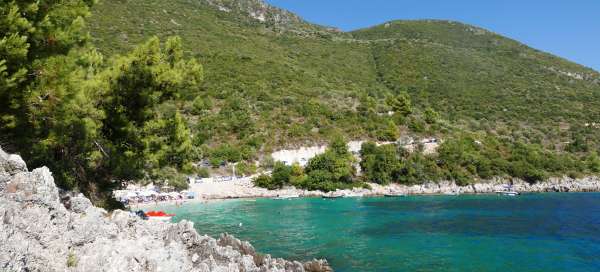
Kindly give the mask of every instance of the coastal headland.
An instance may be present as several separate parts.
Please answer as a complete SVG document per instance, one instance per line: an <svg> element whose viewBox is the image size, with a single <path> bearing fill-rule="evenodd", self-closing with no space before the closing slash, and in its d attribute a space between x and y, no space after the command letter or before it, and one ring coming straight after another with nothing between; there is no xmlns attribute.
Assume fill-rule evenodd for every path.
<svg viewBox="0 0 600 272"><path fill-rule="evenodd" d="M223 234L217 239L204 235L200 235L194 228L192 222L183 221L176 224L147 221L129 212L118 210L110 212L93 206L87 198L67 192L59 192L49 168L43 167L28 171L27 166L20 156L7 154L0 149L0 253L0 270L5 271L194 271L202 272L213 271L291 271L295 272L312 271L332 271L325 260L315 260L303 263L296 261L289 261L257 253L252 245L227 234Z"/></svg>

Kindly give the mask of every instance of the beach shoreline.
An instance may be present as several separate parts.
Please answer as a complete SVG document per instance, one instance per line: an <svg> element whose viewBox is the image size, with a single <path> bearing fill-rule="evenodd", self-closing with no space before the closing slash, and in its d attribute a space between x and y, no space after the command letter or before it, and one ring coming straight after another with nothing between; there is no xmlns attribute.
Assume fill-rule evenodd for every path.
<svg viewBox="0 0 600 272"><path fill-rule="evenodd" d="M600 177L592 177L576 179L567 177L557 178L552 178L546 181L533 184L517 179L495 178L464 186L459 186L452 182L445 181L436 183L427 183L416 185L402 185L398 184L382 185L369 183L370 189L362 188L355 188L351 190L339 190L332 192L312 191L299 189L291 187L275 190L269 190L255 186L248 180L241 180L224 183L214 183L194 184L188 189L196 194L196 198L186 200L140 203L130 206L132 210L177 206L201 203L210 203L235 199L254 199L286 197L302 197L302 198L331 196L340 197L360 197L407 196L425 196L467 194L494 194L505 189L506 184L512 184L512 190L522 193L576 192L600 192Z"/></svg>

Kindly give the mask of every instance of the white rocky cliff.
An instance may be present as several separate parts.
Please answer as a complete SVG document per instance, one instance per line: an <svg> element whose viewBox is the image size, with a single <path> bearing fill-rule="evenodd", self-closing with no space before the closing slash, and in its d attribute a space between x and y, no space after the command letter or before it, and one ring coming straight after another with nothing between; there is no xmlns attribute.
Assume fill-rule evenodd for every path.
<svg viewBox="0 0 600 272"><path fill-rule="evenodd" d="M109 213L104 210L93 206L87 198L79 196L60 195L49 169L44 167L29 172L24 161L19 156L7 154L0 149L0 271L204 271L332 271L326 261L316 260L306 263L294 262L273 258L268 255L257 254L250 244L225 234L218 239L200 235L196 232L191 222L183 221L177 224L144 221L131 213L119 210Z"/></svg>
<svg viewBox="0 0 600 272"><path fill-rule="evenodd" d="M261 22L268 21L281 26L302 23L306 23L300 17L288 11L272 6L261 0L203 0L208 4L218 8L221 11L226 12L230 12L233 10L248 14L251 17Z"/></svg>

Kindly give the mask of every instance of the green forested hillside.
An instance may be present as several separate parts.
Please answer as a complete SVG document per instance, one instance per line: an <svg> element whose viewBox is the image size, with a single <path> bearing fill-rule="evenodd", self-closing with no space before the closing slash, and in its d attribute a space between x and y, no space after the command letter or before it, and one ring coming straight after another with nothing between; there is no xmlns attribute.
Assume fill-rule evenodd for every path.
<svg viewBox="0 0 600 272"><path fill-rule="evenodd" d="M231 98L241 98L248 105L254 129L269 132L274 145L290 144L290 138L300 141L318 141L331 130L342 130L351 137L376 137L373 128L357 115L357 105L369 105L377 112L386 112L385 97L407 91L419 110L431 106L454 124L472 130L488 130L512 134L515 129L525 138L557 146L571 138L570 128L577 129L600 118L600 77L597 72L528 47L515 41L476 27L448 21L398 21L349 33L340 33L301 22L305 30L286 31L272 23L263 23L251 17L248 10L241 9L224 12L204 1L114 1L106 0L95 7L90 26L96 45L108 54L121 52L153 35L165 36L177 34L183 38L188 54L199 58L206 68L205 93L217 108ZM215 131L207 138L228 136L231 130L218 124L211 124ZM219 123L218 116L206 117ZM322 133L310 133L318 127Z"/></svg>
<svg viewBox="0 0 600 272"><path fill-rule="evenodd" d="M125 180L168 180L173 185L185 187L183 174L206 174L207 168L197 168L192 163L207 159L214 168L237 161L240 173L256 172L256 160L263 160L261 167L274 167L265 155L278 148L321 143L334 138L337 147L314 160L306 170L276 165L275 180L263 177L265 185L272 181L278 186L288 183L307 188L328 190L360 181L351 165L352 160L342 141L354 139L393 141L402 136L439 136L445 140L438 155L410 154L404 150L369 146L364 152L365 181L412 183L451 178L462 183L498 175L518 176L533 182L554 175L569 174L574 176L599 172L598 145L600 137L600 75L595 71L473 26L444 21L396 21L350 33L309 23L289 12L268 5L260 0L104 0L99 2L79 0L67 5L56 3L41 4L35 1L0 3L0 142L6 150L19 152L34 166L51 165L60 186L98 195L101 201Z"/></svg>
<svg viewBox="0 0 600 272"><path fill-rule="evenodd" d="M382 80L389 88L407 90L421 103L429 102L435 107L442 110L454 120L466 117L508 122L550 123L559 121L574 122L592 122L599 119L597 110L584 110L584 108L597 108L600 94L600 77L597 72L531 48L517 42L482 29L454 22L440 21L397 21L368 29L352 32L355 38L373 41L372 51Z"/></svg>
<svg viewBox="0 0 600 272"><path fill-rule="evenodd" d="M198 58L205 67L206 79L203 86L205 99L210 101L213 108L198 121L202 136L222 143L224 137L244 138L249 134L268 132L268 141L275 145L282 145L292 139L309 141L322 139L322 135L332 129L341 129L354 137L370 133L359 123L359 117L354 111L361 95L371 92L383 98L388 90L378 82L369 47L362 44L349 42L332 42L333 32L324 32L331 36L311 35L307 37L296 32L277 30L243 14L222 12L200 1L177 1L104 1L96 6L89 24L96 44L101 51L110 54L124 52L153 35L164 37L177 34L182 37L188 55ZM240 99L240 110L230 113L220 109ZM249 120L230 120L232 116ZM318 129L321 133L310 133Z"/></svg>

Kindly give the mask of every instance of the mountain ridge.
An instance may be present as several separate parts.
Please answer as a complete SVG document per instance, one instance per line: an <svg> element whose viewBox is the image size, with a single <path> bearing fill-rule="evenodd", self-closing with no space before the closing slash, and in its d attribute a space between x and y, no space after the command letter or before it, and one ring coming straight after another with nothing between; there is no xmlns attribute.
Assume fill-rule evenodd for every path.
<svg viewBox="0 0 600 272"><path fill-rule="evenodd" d="M340 130L351 138L376 138L373 132L382 129L382 125L363 125L356 110L359 104L375 103L369 107L380 113L388 112L385 97L407 91L418 108L432 107L446 118L471 130L478 130L489 126L532 127L536 137L550 138L545 128L555 127L562 122L582 126L600 119L600 111L582 112L581 108L600 108L596 102L600 96L600 76L593 70L533 48L479 27L447 20L396 20L364 29L347 32L328 31L307 22L293 13L271 6L260 0L222 1L211 0L195 1L176 0L165 3L156 1L124 2L107 0L96 6L90 21L90 29L99 49L109 55L126 51L154 34L160 37L179 35L183 38L187 54L199 58L206 68L205 90L217 109L227 97L241 97L249 107L256 130L274 132L270 146L281 146L291 142L307 143L323 141L332 130ZM300 28L286 28L269 23L269 18L289 17L282 22L299 22ZM262 21L251 15L273 12ZM224 138L229 133L219 132L210 137ZM385 118L371 119L375 123L386 123ZM236 13L223 11L224 7L241 11ZM155 21L150 28L142 21ZM267 111L271 114L263 115L253 112ZM318 115L313 122L307 115ZM531 103L544 106L532 109ZM297 30L307 26L308 33ZM169 23L174 18L180 26ZM320 108L307 112L307 107ZM557 146L561 141L550 141ZM286 117L279 121L282 112ZM116 21L120 29L113 26Z"/></svg>
<svg viewBox="0 0 600 272"><path fill-rule="evenodd" d="M454 20L430 19L396 19L376 25L349 31L356 38L363 40L369 40L368 37L360 37L361 33L375 30L378 28L391 29L395 26L420 23L418 24L428 24L447 25L461 27L470 32L478 36L488 35L500 40L507 41L519 46L522 46L547 55L578 65L587 70L589 74L595 74L594 77L599 77L600 73L594 69L575 62L566 58L538 49L515 39L507 37L491 30L474 25ZM393 35L398 35L398 32L387 33ZM387 37L388 40L393 38ZM472 46L474 48L478 47Z"/></svg>
<svg viewBox="0 0 600 272"><path fill-rule="evenodd" d="M488 29L471 24L455 20L426 18L418 19L394 19L382 23L356 29L345 31L335 27L322 25L307 21L297 14L291 11L277 7L262 0L200 0L216 7L219 11L229 12L233 9L247 13L251 17L264 23L273 22L277 24L289 24L298 23L313 26L337 33L341 33L352 34L381 26L385 27L395 23L412 22L441 23L465 26L474 33L480 35L489 34L508 39L530 48L577 64L595 72L599 78L600 73L596 70L563 57L541 50L512 38L508 38L501 34Z"/></svg>

